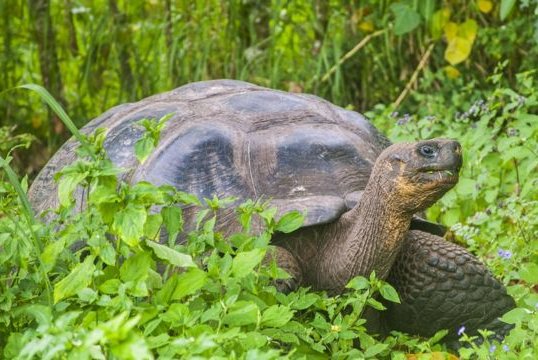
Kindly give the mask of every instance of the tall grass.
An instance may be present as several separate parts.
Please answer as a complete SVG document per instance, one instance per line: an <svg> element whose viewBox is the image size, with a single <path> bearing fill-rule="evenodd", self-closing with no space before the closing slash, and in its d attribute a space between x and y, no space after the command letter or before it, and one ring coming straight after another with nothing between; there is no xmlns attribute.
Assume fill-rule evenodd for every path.
<svg viewBox="0 0 538 360"><path fill-rule="evenodd" d="M412 32L399 37L393 33L394 13L390 10L394 1L308 0L275 0L264 2L238 0L216 1L168 0L164 1L86 0L74 1L44 0L40 3L50 3L49 14L54 28L58 67L61 74L63 94L52 93L62 104L79 127L112 106L171 89L192 81L220 78L236 78L280 89L314 93L343 106L351 106L360 111L371 109L376 103L392 103L405 87L431 41L438 42L424 70L435 75L430 82L418 81L411 85L424 91L437 91L449 93L460 80L480 86L484 81L484 71L489 73L501 57L512 57L507 71L514 73L533 65L531 59L536 52L533 42L532 8L523 9L503 22L499 21L497 7L489 14L480 13L474 2L412 2L412 6L421 14L431 7L429 15L422 15L421 25ZM27 2L7 0L1 2L0 55L0 91L26 83L44 84L49 74L42 73L35 21L31 21ZM43 109L34 97L6 98L0 105L1 123L16 124L21 132L31 132L40 139L39 146L45 150L43 158L27 161L26 170L35 171L69 134L55 116ZM433 38L430 32L431 13L448 6L455 22L471 18L478 19L481 28L470 59L457 67L463 76L455 81L446 77L443 69L447 64L443 57L446 46L442 38ZM371 39L357 52L338 65L328 78L321 80L352 49L369 35L378 30L387 30L383 35ZM414 112L422 106L412 95L402 105L403 111ZM526 50L526 56L512 56L518 48ZM500 25L506 26L502 32L498 31Z"/></svg>

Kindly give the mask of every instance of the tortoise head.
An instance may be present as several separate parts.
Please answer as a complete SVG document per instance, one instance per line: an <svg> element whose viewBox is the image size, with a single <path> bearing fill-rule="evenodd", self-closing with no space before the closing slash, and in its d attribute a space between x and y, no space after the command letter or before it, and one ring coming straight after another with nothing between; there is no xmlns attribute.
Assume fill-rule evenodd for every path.
<svg viewBox="0 0 538 360"><path fill-rule="evenodd" d="M413 143L406 143L394 144L383 151L376 162L373 173L382 187L384 192L390 194L391 201L395 202L400 210L414 212L423 210L430 206L440 198L458 182L458 174L462 164L462 153L460 144L456 141L445 139L432 139Z"/></svg>

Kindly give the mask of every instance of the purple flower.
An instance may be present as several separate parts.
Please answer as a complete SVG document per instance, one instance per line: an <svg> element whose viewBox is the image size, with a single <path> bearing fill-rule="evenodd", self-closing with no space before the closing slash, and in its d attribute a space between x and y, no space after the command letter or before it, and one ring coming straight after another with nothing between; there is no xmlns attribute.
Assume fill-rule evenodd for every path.
<svg viewBox="0 0 538 360"><path fill-rule="evenodd" d="M502 347L505 352L508 352L509 350L509 346L505 344L502 346Z"/></svg>
<svg viewBox="0 0 538 360"><path fill-rule="evenodd" d="M511 251L502 249L499 249L498 252L499 258L500 256L503 260L507 260L509 259L513 256L512 255Z"/></svg>
<svg viewBox="0 0 538 360"><path fill-rule="evenodd" d="M404 125L408 123L411 119L411 118L409 114L404 114L404 116L399 119L398 118L397 125Z"/></svg>
<svg viewBox="0 0 538 360"><path fill-rule="evenodd" d="M395 111L396 112L392 112L390 115L391 117L396 118L399 114L399 113Z"/></svg>
<svg viewBox="0 0 538 360"><path fill-rule="evenodd" d="M466 326L462 326L458 329L457 333L459 337L460 336L464 333L466 328L464 327Z"/></svg>
<svg viewBox="0 0 538 360"><path fill-rule="evenodd" d="M496 349L496 345L491 345L489 349L490 354L491 353L494 353Z"/></svg>

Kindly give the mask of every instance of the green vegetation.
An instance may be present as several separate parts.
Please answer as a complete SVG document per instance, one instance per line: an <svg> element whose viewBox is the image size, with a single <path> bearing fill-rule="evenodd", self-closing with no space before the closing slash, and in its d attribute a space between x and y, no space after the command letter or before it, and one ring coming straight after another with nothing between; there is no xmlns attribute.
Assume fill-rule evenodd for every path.
<svg viewBox="0 0 538 360"><path fill-rule="evenodd" d="M439 136L459 139L464 149L464 164L459 185L429 210L428 217L451 227L451 237L478 255L506 285L519 306L503 318L516 326L503 342L475 344L463 333L462 340L470 345L458 351L461 358L506 359L538 358L538 125L537 26L535 1L337 1L275 0L263 5L256 1L58 1L36 0L32 6L15 0L0 1L1 30L0 77L2 125L0 129L0 349L4 358L224 358L419 358L419 352L442 357L441 333L427 340L396 333L383 340L366 333L361 315L366 307L381 308L375 293L393 302L398 299L391 286L373 276L351 280L348 293L335 297L302 289L287 296L276 291L271 280L287 276L273 263L263 263L273 231L291 231L300 226L301 216L294 212L275 222L274 210L261 203L247 202L235 210L244 231L227 239L214 230L215 210L227 206L228 199L211 199L203 206L196 198L168 187L118 183L116 169L103 151L104 129L85 137L75 129L110 107L197 80L226 77L246 80L271 87L318 94L340 105L364 111L394 141L422 139ZM58 173L60 207L49 224L33 214L26 197L28 176L18 180L16 173L34 174L71 132L85 145L79 148L80 160ZM177 204L200 206L198 226L182 246L172 242L182 230L182 216ZM137 145L136 157L143 162L158 140L166 116L158 122L141 122L147 133ZM87 210L75 213L72 192L79 186L89 188ZM73 118L74 122L42 88L30 84L27 90L6 91L26 83L42 83ZM249 223L253 216L262 218L267 228L260 233L250 234ZM169 235L168 243L155 242L164 228ZM158 214L148 211L154 204L162 208Z"/></svg>

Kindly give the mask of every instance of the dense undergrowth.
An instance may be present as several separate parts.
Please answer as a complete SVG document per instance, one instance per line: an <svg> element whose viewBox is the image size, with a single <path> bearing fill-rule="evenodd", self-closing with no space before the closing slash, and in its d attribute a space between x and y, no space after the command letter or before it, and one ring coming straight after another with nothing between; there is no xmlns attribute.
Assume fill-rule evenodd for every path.
<svg viewBox="0 0 538 360"><path fill-rule="evenodd" d="M226 239L214 229L216 210L228 204L228 199L199 199L166 186L159 188L148 183L128 184L117 182L116 175L123 170L113 167L102 147L106 130L81 138L84 145L78 149L81 159L58 173L60 207L50 224L33 215L25 196L28 180L18 181L9 166L9 157L1 163L4 170L0 190L0 323L0 344L5 358L157 358L197 357L265 359L278 358L387 358L398 359L437 356L448 350L440 343L443 331L430 340L394 333L384 340L366 332L362 315L366 307L383 308L373 294L397 302L393 287L374 277L352 279L345 294L335 297L302 289L287 295L277 292L272 281L287 275L274 264L262 261L271 248L268 241L274 231L291 232L301 224L301 215L293 212L275 221L275 210L261 203L248 202L237 208L237 218L245 230ZM390 107L379 105L369 114L376 125L387 129L393 141L440 136L457 138L464 147L464 166L459 184L428 211L430 218L451 226L453 238L479 255L505 284L519 305L503 318L516 326L502 343L485 341L478 346L464 333L460 341L469 344L458 351L462 358L533 359L538 355L538 295L535 288L538 283L538 153L537 79L534 71L518 75L518 86L511 89L503 84L502 67L490 79L491 91L478 92L471 87L462 87L449 108L437 95L416 94L428 107L415 115L393 113ZM182 229L181 204L200 206L197 227L182 245L173 242ZM148 131L137 147L137 157L143 161L167 120L142 122ZM88 209L77 213L71 194L79 186L87 188ZM261 217L267 228L258 234L249 232L251 217ZM161 230L166 230L168 241L158 242ZM149 211L157 205L161 212Z"/></svg>

